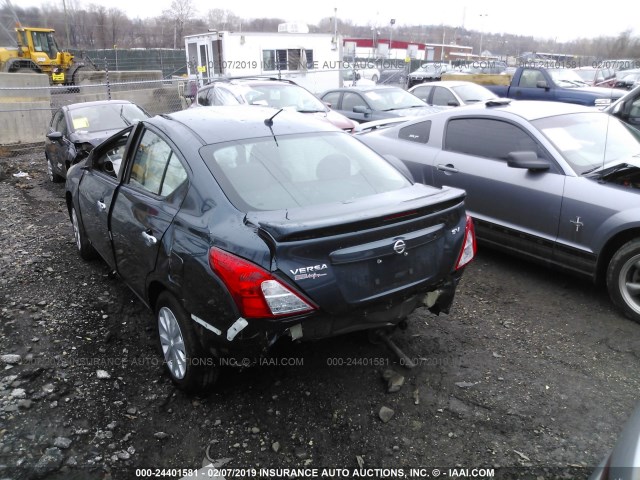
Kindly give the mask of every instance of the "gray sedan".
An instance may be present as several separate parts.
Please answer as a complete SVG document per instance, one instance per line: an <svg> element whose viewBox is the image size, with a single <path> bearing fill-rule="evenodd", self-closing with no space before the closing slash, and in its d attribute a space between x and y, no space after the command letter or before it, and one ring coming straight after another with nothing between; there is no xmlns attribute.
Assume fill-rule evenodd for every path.
<svg viewBox="0 0 640 480"><path fill-rule="evenodd" d="M417 181L437 186L447 185L465 189L467 193L467 210L475 218L478 238L487 245L606 283L611 299L630 318L640 322L640 195L640 147L638 136L615 117L591 108L556 102L517 102L495 100L462 109L452 109L392 127L360 135L361 140L382 154L390 154L400 158L409 168Z"/></svg>
<svg viewBox="0 0 640 480"><path fill-rule="evenodd" d="M437 107L429 106L417 97L398 87L373 85L369 86L342 88L330 90L322 94L320 98L334 110L359 123L398 117L413 117L437 112L447 107Z"/></svg>

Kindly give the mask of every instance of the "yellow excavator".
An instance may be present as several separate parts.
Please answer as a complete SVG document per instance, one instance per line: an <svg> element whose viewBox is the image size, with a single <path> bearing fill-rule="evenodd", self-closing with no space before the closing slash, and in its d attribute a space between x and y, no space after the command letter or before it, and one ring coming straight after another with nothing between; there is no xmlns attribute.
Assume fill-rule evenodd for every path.
<svg viewBox="0 0 640 480"><path fill-rule="evenodd" d="M82 62L77 62L71 53L60 50L56 42L53 29L43 28L36 28L17 26L15 30L18 44L14 47L0 47L0 72L39 73L47 74L52 85L77 85L77 73L82 69L88 67ZM95 68L89 67L92 71Z"/></svg>

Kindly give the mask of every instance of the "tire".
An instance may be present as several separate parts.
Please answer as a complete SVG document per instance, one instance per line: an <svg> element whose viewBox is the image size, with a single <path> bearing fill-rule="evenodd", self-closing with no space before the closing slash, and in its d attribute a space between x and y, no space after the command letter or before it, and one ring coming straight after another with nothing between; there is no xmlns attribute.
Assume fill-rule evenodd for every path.
<svg viewBox="0 0 640 480"><path fill-rule="evenodd" d="M163 356L166 370L173 383L183 390L192 393L209 391L215 384L219 375L219 367L214 358L204 351L198 339L189 315L175 297L168 292L164 292L159 296L156 306L156 319L158 331L158 344Z"/></svg>
<svg viewBox="0 0 640 480"><path fill-rule="evenodd" d="M54 183L59 183L63 181L64 179L63 177L59 175L54 172L52 163L48 156L46 156L47 164L47 175L50 181Z"/></svg>
<svg viewBox="0 0 640 480"><path fill-rule="evenodd" d="M628 318L640 323L640 239L635 239L623 245L613 256L608 267L606 281L609 294L614 304L619 307Z"/></svg>
<svg viewBox="0 0 640 480"><path fill-rule="evenodd" d="M83 228L78 219L75 207L71 207L71 218L73 231L76 244L80 257L85 260L93 260L97 255L97 253L86 237Z"/></svg>

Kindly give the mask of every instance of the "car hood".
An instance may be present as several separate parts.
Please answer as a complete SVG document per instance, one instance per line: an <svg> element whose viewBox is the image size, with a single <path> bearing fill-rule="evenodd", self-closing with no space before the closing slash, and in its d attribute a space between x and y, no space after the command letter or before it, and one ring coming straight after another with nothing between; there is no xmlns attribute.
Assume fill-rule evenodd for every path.
<svg viewBox="0 0 640 480"><path fill-rule="evenodd" d="M101 143L108 138L122 130L127 127L123 127L121 128L111 129L91 132L84 130L78 130L74 132L70 136L70 140L74 143L89 143L95 147Z"/></svg>
<svg viewBox="0 0 640 480"><path fill-rule="evenodd" d="M631 175L637 175L640 171L640 154L637 156L629 157L624 160L617 160L606 164L584 175L587 177L603 179L604 180L614 180L627 178Z"/></svg>

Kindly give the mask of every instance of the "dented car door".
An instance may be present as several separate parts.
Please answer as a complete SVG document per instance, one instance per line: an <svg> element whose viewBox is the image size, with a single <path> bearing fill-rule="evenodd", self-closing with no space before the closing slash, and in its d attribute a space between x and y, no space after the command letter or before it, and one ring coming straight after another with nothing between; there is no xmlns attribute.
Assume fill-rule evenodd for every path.
<svg viewBox="0 0 640 480"><path fill-rule="evenodd" d="M179 159L176 148L159 134L146 128L132 144L128 158L127 170L112 207L110 224L116 267L119 274L139 296L143 299L148 275L154 270L159 250L163 244L163 238L179 208L186 192L188 176L185 164Z"/></svg>

